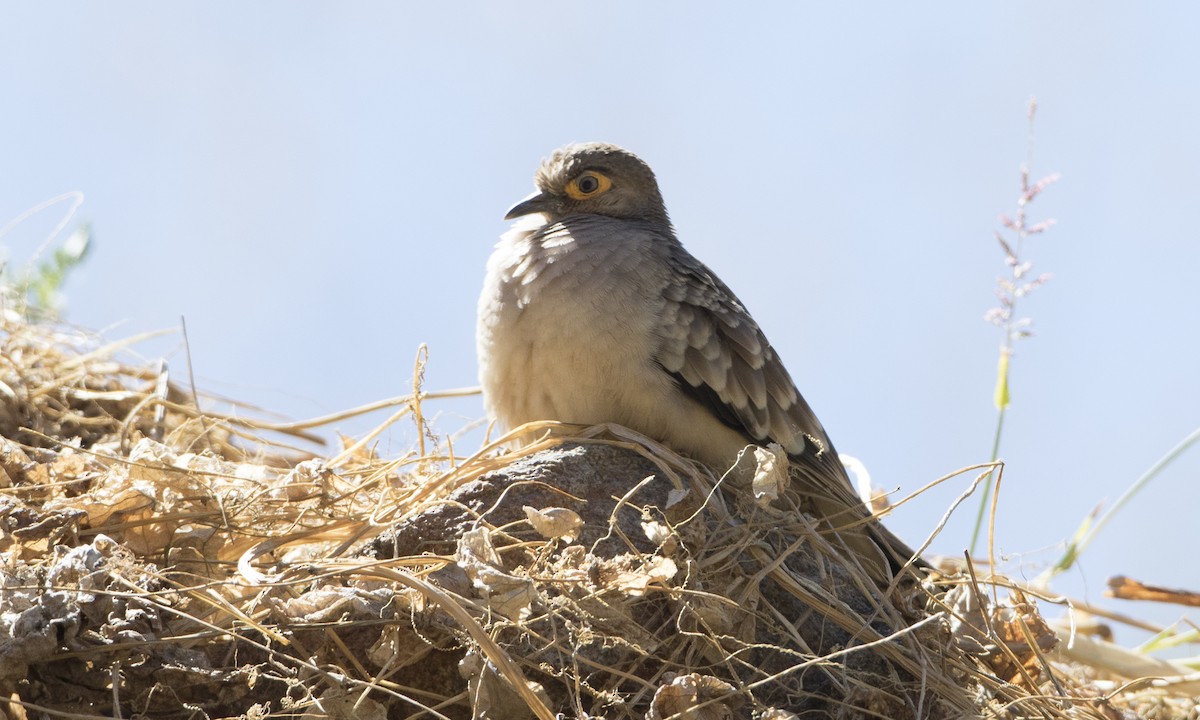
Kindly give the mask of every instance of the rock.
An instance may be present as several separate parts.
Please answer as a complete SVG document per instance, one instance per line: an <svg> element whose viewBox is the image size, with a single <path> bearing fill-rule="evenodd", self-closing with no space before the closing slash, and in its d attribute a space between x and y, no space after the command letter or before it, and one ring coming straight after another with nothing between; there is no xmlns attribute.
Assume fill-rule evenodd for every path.
<svg viewBox="0 0 1200 720"><path fill-rule="evenodd" d="M490 564L493 575L530 583L538 591L515 623L510 596L506 612L479 618L524 669L527 679L543 684L555 712L570 711L572 694L579 694L585 711L602 715L611 704L626 712L645 713L654 694L632 678L664 678L699 672L751 694L758 709L773 707L796 713L854 717L858 712L898 718L913 717L918 707L929 718L957 716L971 707L969 698L921 697L922 687L903 666L916 667L916 649L904 643L843 653L828 661L806 662L889 635L916 617L903 617L892 597L882 597L812 536L812 521L779 506L763 508L722 488L711 496L695 486L684 500L656 465L635 452L614 446L570 443L520 459L455 490L443 502L412 517L370 543L364 552L381 558L431 554L462 557L459 544L468 533L478 545L477 528L493 528L469 557L476 566L467 569L476 602L485 602L500 586L479 578L478 563ZM547 540L529 524L525 508L567 508L583 520L576 541ZM461 592L468 586L461 573L439 575Z"/></svg>

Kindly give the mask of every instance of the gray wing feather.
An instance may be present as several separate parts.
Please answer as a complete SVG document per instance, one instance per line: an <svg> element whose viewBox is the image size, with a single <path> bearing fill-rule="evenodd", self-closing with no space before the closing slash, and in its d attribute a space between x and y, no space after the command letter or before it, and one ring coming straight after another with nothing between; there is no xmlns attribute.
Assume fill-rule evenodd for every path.
<svg viewBox="0 0 1200 720"><path fill-rule="evenodd" d="M668 305L662 329L663 342L658 362L681 381L682 388L711 408L727 424L743 433L751 443L777 442L791 454L798 456L832 449L822 426L800 394L764 334L731 290L704 265L681 249L673 261L675 273L663 293ZM830 452L832 465L838 475L844 475L835 453ZM806 444L817 445L806 453Z"/></svg>
<svg viewBox="0 0 1200 720"><path fill-rule="evenodd" d="M805 493L815 509L836 525L853 524L869 518L869 514L853 490L845 470L826 433L757 324L731 290L705 266L680 247L671 265L675 271L664 293L666 305L661 331L662 343L658 361L688 395L710 409L717 418L746 437L748 443L778 442L791 457L793 470L805 481ZM879 523L869 522L863 529L845 534L846 539L868 565L877 568L885 579L901 565L913 552Z"/></svg>

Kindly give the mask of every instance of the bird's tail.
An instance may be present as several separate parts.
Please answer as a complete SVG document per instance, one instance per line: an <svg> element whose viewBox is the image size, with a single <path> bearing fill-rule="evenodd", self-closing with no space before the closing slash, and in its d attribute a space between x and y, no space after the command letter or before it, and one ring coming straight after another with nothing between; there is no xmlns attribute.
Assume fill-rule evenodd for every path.
<svg viewBox="0 0 1200 720"><path fill-rule="evenodd" d="M907 574L921 580L931 566L913 551L911 547L888 529L871 513L852 489L844 471L814 472L813 464L793 462L789 468L794 488L800 497L800 509L816 517L829 533L831 541L838 541L847 548L878 587L886 588L900 575Z"/></svg>

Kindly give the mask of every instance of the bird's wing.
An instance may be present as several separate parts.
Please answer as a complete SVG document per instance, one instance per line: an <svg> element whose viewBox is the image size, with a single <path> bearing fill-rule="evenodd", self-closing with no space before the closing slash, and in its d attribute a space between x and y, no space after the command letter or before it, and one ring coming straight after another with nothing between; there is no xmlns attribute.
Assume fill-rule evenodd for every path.
<svg viewBox="0 0 1200 720"><path fill-rule="evenodd" d="M657 362L676 378L681 388L726 424L746 436L748 443L778 442L795 460L822 465L844 478L844 470L820 422L800 393L764 334L733 292L703 264L682 250L674 260L671 281L664 290L667 308L661 330L663 340Z"/></svg>
<svg viewBox="0 0 1200 720"><path fill-rule="evenodd" d="M820 422L800 393L759 327L731 290L704 265L680 248L671 281L664 291L667 307L661 330L663 341L657 360L687 394L754 444L778 442L791 457L793 471L802 481L801 491L815 511L836 526L860 526L871 517L850 483L847 473ZM913 555L910 548L877 522L868 522L863 528L843 535L862 560L885 580Z"/></svg>

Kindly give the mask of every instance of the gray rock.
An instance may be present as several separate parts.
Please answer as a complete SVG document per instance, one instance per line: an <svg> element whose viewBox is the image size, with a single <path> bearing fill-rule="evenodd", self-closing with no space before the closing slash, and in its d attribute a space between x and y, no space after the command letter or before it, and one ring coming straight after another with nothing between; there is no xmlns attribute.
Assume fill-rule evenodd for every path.
<svg viewBox="0 0 1200 720"><path fill-rule="evenodd" d="M582 695L583 708L593 715L644 714L653 694L635 677L659 686L675 674L700 673L729 683L753 697L755 708L780 707L804 717L915 717L959 717L970 704L969 698L921 697L922 685L893 661L896 655L865 649L799 668L804 662L887 635L917 617L899 611L895 597L881 598L872 585L868 590L853 572L820 551L808 532L811 525L785 509L759 508L734 491L719 490L715 498L693 497L668 508L668 494L673 487L654 464L633 451L606 445L568 444L524 458L457 489L443 503L415 516L370 543L365 551L374 556L453 555L461 534L485 523L504 532L494 534L497 547L535 540L539 542L501 552L505 571L538 579L550 577L573 557L576 566L590 569L584 582L541 582L539 600L525 624L498 622L493 634L524 667L528 677L543 684L559 711L571 711L570 696ZM632 560L634 568L654 554L677 565L675 577L640 594L623 594L604 582L602 574L616 562ZM548 546L526 521L524 506L569 508L584 520L575 548L560 539ZM642 525L649 521L674 529L667 543L650 541ZM830 607L800 599L826 597ZM732 514L712 508L740 507Z"/></svg>

